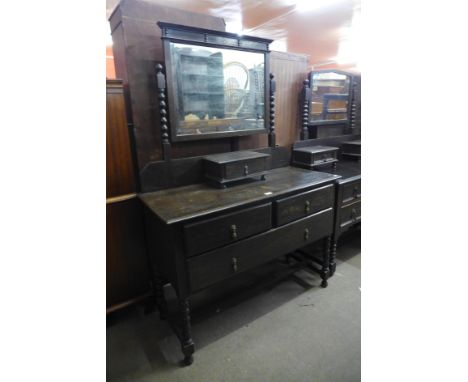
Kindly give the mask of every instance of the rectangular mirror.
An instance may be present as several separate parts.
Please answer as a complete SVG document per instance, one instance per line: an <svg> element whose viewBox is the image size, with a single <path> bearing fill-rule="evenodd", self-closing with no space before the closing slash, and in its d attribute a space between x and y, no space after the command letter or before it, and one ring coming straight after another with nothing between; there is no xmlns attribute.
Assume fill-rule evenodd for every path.
<svg viewBox="0 0 468 382"><path fill-rule="evenodd" d="M270 121L269 116L270 111L269 98L270 86L268 57L269 53L268 46L271 40L211 30L158 22L161 29L164 42L168 108L170 120L171 141L178 141L228 137L262 133L267 133Z"/></svg>
<svg viewBox="0 0 468 382"><path fill-rule="evenodd" d="M328 121L333 120L340 121L344 121L348 120L350 100L350 76L345 74L333 71L326 71L322 72L311 72L311 76L310 80L311 86L311 97L309 121Z"/></svg>

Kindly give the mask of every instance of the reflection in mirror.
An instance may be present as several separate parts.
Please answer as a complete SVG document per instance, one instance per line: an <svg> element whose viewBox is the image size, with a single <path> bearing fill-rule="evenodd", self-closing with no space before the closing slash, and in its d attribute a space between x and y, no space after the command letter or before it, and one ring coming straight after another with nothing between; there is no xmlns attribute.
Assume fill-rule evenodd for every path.
<svg viewBox="0 0 468 382"><path fill-rule="evenodd" d="M346 75L330 71L328 72L312 73L311 95L310 116L310 121L333 120L347 120L348 112L349 89L350 85L350 77Z"/></svg>
<svg viewBox="0 0 468 382"><path fill-rule="evenodd" d="M265 129L264 117L265 113L265 90L265 57L263 53L258 53L227 49L190 45L171 42L170 47L171 53L172 71L177 79L175 83L175 98L177 114L177 136L233 132L245 130L254 130Z"/></svg>

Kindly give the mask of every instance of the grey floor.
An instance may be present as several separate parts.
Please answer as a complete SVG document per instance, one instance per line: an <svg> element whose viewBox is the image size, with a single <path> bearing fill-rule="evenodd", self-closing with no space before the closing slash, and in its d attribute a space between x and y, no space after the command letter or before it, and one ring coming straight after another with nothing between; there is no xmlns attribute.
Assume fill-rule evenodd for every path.
<svg viewBox="0 0 468 382"><path fill-rule="evenodd" d="M200 296L198 304L194 298L193 337L196 348L193 365L182 368L179 363L182 357L178 341L166 322L159 320L157 313L144 314L141 308L131 309L119 315L107 329L107 381L191 381L195 382L240 381L274 381L347 382L360 381L360 237L356 235L345 239L338 249L337 271L326 289L321 289L319 276L303 271L297 272L294 276L261 286L243 287L238 293L231 293L229 298L220 299L212 296ZM263 273L251 274L251 278L257 280L263 276L273 279L282 272L271 269L262 269Z"/></svg>

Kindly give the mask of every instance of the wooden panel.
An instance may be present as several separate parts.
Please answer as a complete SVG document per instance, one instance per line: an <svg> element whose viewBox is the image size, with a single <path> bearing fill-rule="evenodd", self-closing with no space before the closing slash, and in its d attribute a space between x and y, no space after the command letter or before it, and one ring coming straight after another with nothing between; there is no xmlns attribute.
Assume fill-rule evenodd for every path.
<svg viewBox="0 0 468 382"><path fill-rule="evenodd" d="M290 146L299 139L301 119L299 105L299 95L303 85L303 81L307 78L308 70L308 56L296 54L272 51L270 55L270 70L275 75L276 83L276 95L275 103L276 115L275 119L276 125L276 143L281 146Z"/></svg>
<svg viewBox="0 0 468 382"><path fill-rule="evenodd" d="M205 288L217 282L225 279L238 273L254 267L276 257L297 249L332 233L333 227L333 209L331 208L303 219L238 242L200 256L194 257L188 260L188 265L192 292Z"/></svg>
<svg viewBox="0 0 468 382"><path fill-rule="evenodd" d="M343 189L342 203L345 204L356 201L361 199L361 179L348 183L342 185Z"/></svg>
<svg viewBox="0 0 468 382"><path fill-rule="evenodd" d="M147 1L133 0L122 0L110 18L112 33L115 64L117 77L124 79L124 86L128 94L128 119L133 124L138 160L138 166L140 170L144 168L148 162L162 159L158 104L156 90L155 67L157 63L164 63L160 28L156 25L157 21L169 22L222 31L226 30L223 19L205 14L198 14L159 5ZM180 142L172 146L172 154L174 158L188 157L230 151L231 143L230 138L211 141Z"/></svg>
<svg viewBox="0 0 468 382"><path fill-rule="evenodd" d="M150 288L150 282L144 237L144 227L142 207L140 202L136 197L128 200L116 203L106 204L106 247L106 283L107 299L106 304L108 308L117 304L120 304L149 292Z"/></svg>
<svg viewBox="0 0 468 382"><path fill-rule="evenodd" d="M190 256L210 250L265 231L271 228L271 203L263 205L249 208L233 213L187 225L184 228L184 237L187 256Z"/></svg>
<svg viewBox="0 0 468 382"><path fill-rule="evenodd" d="M279 226L309 215L333 206L334 200L334 185L329 185L324 187L289 197L277 200L275 203L276 217L276 224Z"/></svg>
<svg viewBox="0 0 468 382"><path fill-rule="evenodd" d="M135 192L135 181L128 129L127 128L123 90L121 81L113 80L107 80L106 95L106 186L106 197L112 197Z"/></svg>

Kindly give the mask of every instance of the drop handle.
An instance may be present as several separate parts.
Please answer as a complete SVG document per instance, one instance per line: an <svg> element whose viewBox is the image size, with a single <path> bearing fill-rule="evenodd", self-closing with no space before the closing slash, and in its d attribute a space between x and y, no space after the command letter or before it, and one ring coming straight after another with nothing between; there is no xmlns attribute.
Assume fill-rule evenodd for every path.
<svg viewBox="0 0 468 382"><path fill-rule="evenodd" d="M305 204L305 213L309 213L310 211L310 201L306 201Z"/></svg>
<svg viewBox="0 0 468 382"><path fill-rule="evenodd" d="M304 233L304 240L308 240L309 238L309 229L307 228L305 228Z"/></svg>
<svg viewBox="0 0 468 382"><path fill-rule="evenodd" d="M351 212L351 217L354 222L357 218L357 213L356 209L353 208Z"/></svg>
<svg viewBox="0 0 468 382"><path fill-rule="evenodd" d="M234 225L231 225L230 229L231 235L231 239L236 240L238 237L237 231L237 227L234 223Z"/></svg>
<svg viewBox="0 0 468 382"><path fill-rule="evenodd" d="M238 259L234 257L232 259L232 263L233 271L236 272L237 272L238 268Z"/></svg>
<svg viewBox="0 0 468 382"><path fill-rule="evenodd" d="M353 195L356 199L358 196L359 189L356 185L353 190Z"/></svg>
<svg viewBox="0 0 468 382"><path fill-rule="evenodd" d="M249 169L248 165L245 165L244 168L244 175L248 175L249 173Z"/></svg>

